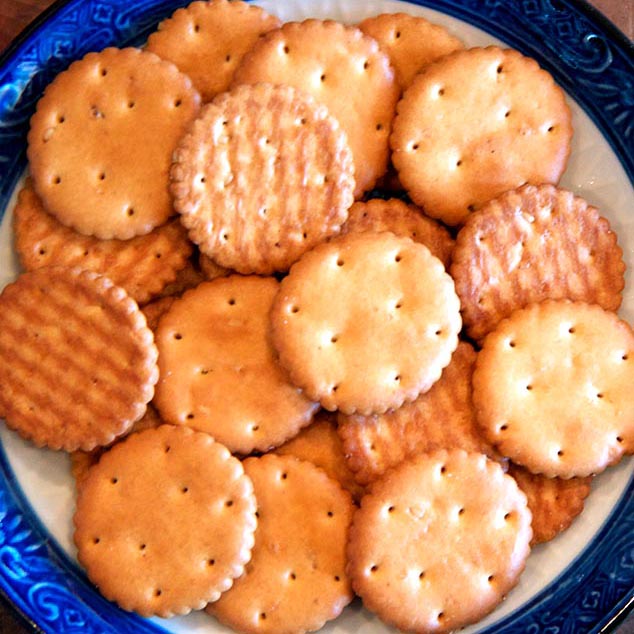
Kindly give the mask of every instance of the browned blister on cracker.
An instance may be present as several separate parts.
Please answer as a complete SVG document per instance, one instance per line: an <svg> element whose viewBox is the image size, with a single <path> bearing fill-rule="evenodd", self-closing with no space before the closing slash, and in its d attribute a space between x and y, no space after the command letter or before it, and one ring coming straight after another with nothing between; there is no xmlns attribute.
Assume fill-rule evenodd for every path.
<svg viewBox="0 0 634 634"><path fill-rule="evenodd" d="M251 481L244 473L241 463L223 446L207 434L168 425L163 425L131 436L103 455L98 463L91 468L79 491L74 519L74 539L80 563L85 567L89 578L104 596L124 609L145 616L169 617L202 609L208 602L217 600L242 573L251 556L256 525L256 502Z"/></svg>
<svg viewBox="0 0 634 634"><path fill-rule="evenodd" d="M391 137L392 159L400 180L413 201L429 215L452 225L459 225L480 205L508 190L526 184L557 183L567 165L572 134L571 113L563 91L537 62L513 50L490 46L454 52L427 66L416 78L399 103Z"/></svg>
<svg viewBox="0 0 634 634"><path fill-rule="evenodd" d="M364 35L359 29L330 20L307 19L302 22L289 22L265 35L243 59L235 74L234 85L267 82L290 85L313 96L319 103L323 103L340 123L348 138L354 158L356 188L354 196L358 197L373 187L386 170L389 156L388 139L399 93L399 88L389 59L374 39Z"/></svg>
<svg viewBox="0 0 634 634"><path fill-rule="evenodd" d="M185 267L192 250L192 246L183 227L176 220L165 224L145 235L126 240L103 240L81 234L63 225L44 209L29 179L18 196L14 212L15 247L22 266L27 270L56 265L81 268L105 275L126 290L131 297L140 303L144 303L160 293L169 284L175 281L179 272Z"/></svg>
<svg viewBox="0 0 634 634"><path fill-rule="evenodd" d="M409 458L441 449L460 449L484 453L492 457L498 456L493 448L483 437L476 424L472 401L471 379L477 353L467 342L460 342L449 364L431 389L411 403L406 403L397 409L369 416L338 414L338 429L347 463L354 474L356 481L365 486L378 479L389 469Z"/></svg>
<svg viewBox="0 0 634 634"><path fill-rule="evenodd" d="M451 280L443 265L425 246L389 233L361 232L344 235L319 246L305 255L282 281L271 311L272 341L279 354L280 362L288 371L293 382L304 390L308 397L319 401L325 409L364 414L381 413L410 401L431 388L448 364L457 345L460 328L459 303Z"/></svg>
<svg viewBox="0 0 634 634"><path fill-rule="evenodd" d="M147 49L162 58L172 62L183 72L189 76L204 101L209 101L217 94L227 90L237 67L245 53L249 51L261 35L281 25L279 19L253 4L236 0L194 1L186 7L176 10L172 16L160 23L157 30L148 37Z"/></svg>
<svg viewBox="0 0 634 634"><path fill-rule="evenodd" d="M606 311L599 306L565 300L547 300L516 311L485 338L477 359L473 377L473 397L477 420L483 434L501 453L532 472L550 477L583 477L600 472L634 450L634 393L631 387L634 381L634 333L629 325L612 312Z"/></svg>
<svg viewBox="0 0 634 634"><path fill-rule="evenodd" d="M157 352L152 335L138 306L121 287L116 286L107 278L91 272L63 267L46 267L20 275L17 280L5 287L0 296L0 408L9 426L37 445L70 451L78 449L90 450L99 445L105 445L126 432L145 412L158 377Z"/></svg>
<svg viewBox="0 0 634 634"><path fill-rule="evenodd" d="M203 283L177 300L161 318L156 333L161 376L157 385L155 403L164 420L173 424L189 426L211 434L233 452L248 454L255 450L264 451L281 444L310 422L318 406L292 384L276 362L268 334L268 314L279 283L273 278L234 275Z"/></svg>
<svg viewBox="0 0 634 634"><path fill-rule="evenodd" d="M104 239L127 239L147 233L165 222L173 213L169 187L169 173L173 151L179 139L199 109L200 97L192 87L190 79L170 63L149 52L133 48L107 48L100 52L89 53L58 75L46 89L31 120L27 151L34 187L48 211L64 224L82 233Z"/></svg>
<svg viewBox="0 0 634 634"><path fill-rule="evenodd" d="M525 496L512 478L504 473L500 465L481 454L442 450L402 463L374 484L354 516L348 543L348 569L354 590L360 595L365 606L387 623L403 631L426 634L450 632L477 621L493 610L517 583L530 551L531 519Z"/></svg>
<svg viewBox="0 0 634 634"><path fill-rule="evenodd" d="M206 107L177 148L172 173L172 188L175 206L193 241L219 265L244 273L270 274L275 271L284 271L305 252L328 237L338 233L353 200L354 183L352 158L345 133L328 111L309 96L290 87L261 84L254 86L242 86L221 95Z"/></svg>
<svg viewBox="0 0 634 634"><path fill-rule="evenodd" d="M246 474L252 479L258 506L258 521L252 560L246 567L245 574L216 602L209 605L206 610L234 630L251 634L298 634L319 629L328 621L337 617L354 596L345 569L346 565L345 546L354 506L349 494L315 465L289 456L277 456L271 454L258 458L249 458L243 463Z"/></svg>
<svg viewBox="0 0 634 634"><path fill-rule="evenodd" d="M461 303L461 311L467 333L476 340L480 340L514 310L547 299L567 299L596 303L608 310L616 311L620 305L624 283L625 263L616 236L607 219L601 216L599 210L571 192L549 185L534 186L528 185L503 195L487 203L469 218L458 234L451 272Z"/></svg>

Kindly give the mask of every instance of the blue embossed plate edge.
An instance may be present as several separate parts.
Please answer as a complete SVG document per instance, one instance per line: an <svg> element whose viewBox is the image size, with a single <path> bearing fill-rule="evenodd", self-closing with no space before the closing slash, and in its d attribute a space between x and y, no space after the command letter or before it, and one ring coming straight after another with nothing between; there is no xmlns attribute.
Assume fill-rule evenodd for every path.
<svg viewBox="0 0 634 634"><path fill-rule="evenodd" d="M554 75L559 84L574 97L599 128L623 166L630 180L634 183L634 45L584 0L409 0L473 24L537 60ZM5 209L17 181L25 168L25 138L30 115L44 86L74 59L110 44L120 45L140 43L159 21L189 0L62 0L51 7L13 43L0 59L0 210ZM123 612L99 596L89 585L75 563L66 556L32 510L11 470L4 448L0 446L0 590L35 630L50 632L148 633L165 631L155 624ZM630 479L626 490L599 532L564 572L518 610L480 633L485 634L555 634L612 631L631 609L634 598L634 552L630 537L634 532L634 479Z"/></svg>

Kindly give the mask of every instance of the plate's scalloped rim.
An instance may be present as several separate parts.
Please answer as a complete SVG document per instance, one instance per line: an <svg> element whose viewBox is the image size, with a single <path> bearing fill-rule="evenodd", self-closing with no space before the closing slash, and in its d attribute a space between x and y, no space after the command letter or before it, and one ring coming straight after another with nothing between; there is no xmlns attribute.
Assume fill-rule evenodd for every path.
<svg viewBox="0 0 634 634"><path fill-rule="evenodd" d="M634 182L634 44L584 0L412 0L419 4L471 23L538 60L581 105L611 145L630 179ZM36 630L98 632L166 632L156 624L119 611L89 587L77 565L70 561L34 514L9 465L4 448L0 449L0 590ZM556 579L523 606L484 631L498 634L539 634L547 626L549 634L572 632L565 622L580 599L584 609L575 613L576 626L586 624L591 632L609 632L622 620L634 597L634 552L623 545L623 535L634 530L634 481L631 476L626 491L590 544ZM0 211L6 207L8 199L24 169L24 134L36 97L50 78L79 53L93 48L99 36L109 43L115 35L105 27L94 27L93 37L82 41L72 55L59 50L49 58L45 73L38 65L33 46L45 36L56 22L67 18L74 12L85 17L86 8L97 4L104 11L123 5L122 0L58 0L21 34L0 57ZM162 17L190 0L143 0L135 4L137 12L152 4L152 16L140 21L141 34L146 33ZM552 619L547 624L543 619L517 624L518 612L525 614L543 611L543 602L559 594L571 599L566 613L545 615ZM578 50L545 36L562 27L561 36L571 35L566 28L577 28L584 46ZM114 27L119 41L134 41L137 25L132 28L122 20ZM602 556L603 543L615 549L626 575L618 580L613 558ZM578 593L578 581L591 578L598 584ZM29 564L41 575L35 582L29 578ZM552 18L572 15L572 22ZM108 615L104 621L94 608ZM527 32L535 38L525 39Z"/></svg>

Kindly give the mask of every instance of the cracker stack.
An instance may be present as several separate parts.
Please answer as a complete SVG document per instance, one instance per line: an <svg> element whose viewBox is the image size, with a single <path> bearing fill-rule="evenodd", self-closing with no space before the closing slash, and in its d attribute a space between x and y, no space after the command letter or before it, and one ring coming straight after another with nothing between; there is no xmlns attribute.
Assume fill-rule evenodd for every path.
<svg viewBox="0 0 634 634"><path fill-rule="evenodd" d="M395 628L423 634L456 630L489 614L518 582L532 545L555 538L583 509L593 476L634 452L634 332L618 315L626 270L616 234L596 207L557 186L570 154L571 114L562 90L535 61L502 47L470 49L440 26L402 13L370 17L357 27L313 19L288 24L240 0L196 1L162 22L144 50L110 48L77 61L48 87L31 122L28 150L30 173L14 209L15 246L25 272L0 294L0 412L10 427L39 446L70 451L79 496L74 521L78 558L101 593L127 610L166 617L201 609L237 632L301 634L336 618L357 593L370 611ZM389 200L365 194L378 183L392 184Z"/></svg>

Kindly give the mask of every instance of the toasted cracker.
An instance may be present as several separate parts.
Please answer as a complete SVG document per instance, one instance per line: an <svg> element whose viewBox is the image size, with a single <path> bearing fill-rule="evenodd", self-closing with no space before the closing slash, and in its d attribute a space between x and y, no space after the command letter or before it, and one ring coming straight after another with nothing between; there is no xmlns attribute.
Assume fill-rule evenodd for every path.
<svg viewBox="0 0 634 634"><path fill-rule="evenodd" d="M149 232L166 221L173 212L168 183L172 154L179 138L198 111L200 99L190 80L173 65L148 52L132 48L120 49L108 48L98 53L90 53L58 75L46 89L31 120L27 150L34 186L47 208L61 223L82 233L104 239L127 239Z"/></svg>
<svg viewBox="0 0 634 634"><path fill-rule="evenodd" d="M547 478L541 475L536 475L517 465L510 462L508 472L516 481L527 497L528 505L532 515L532 528L533 532L532 545L549 541L569 527L577 516L583 511L585 500L590 493L592 477L563 479L559 478Z"/></svg>
<svg viewBox="0 0 634 634"><path fill-rule="evenodd" d="M304 389L307 396L318 401L328 410L338 409L347 414L357 413L364 414L381 413L412 400L436 383L456 347L461 324L458 300L451 280L440 261L424 246L388 233L363 232L347 234L319 246L304 256L281 282L279 292L271 310L272 340L279 353L280 362L288 371L293 382Z"/></svg>
<svg viewBox="0 0 634 634"><path fill-rule="evenodd" d="M505 474L499 464L480 454L442 450L403 463L374 484L370 493L363 498L360 509L355 513L348 543L348 569L355 592L360 595L365 606L387 623L407 632L431 633L449 632L479 620L494 609L517 583L530 550L531 516L525 497L513 479Z"/></svg>
<svg viewBox="0 0 634 634"><path fill-rule="evenodd" d="M235 630L248 633L298 634L319 629L328 621L337 617L353 597L345 569L345 545L353 510L352 501L348 493L313 464L287 456L266 455L260 458L249 458L243 463L246 474L252 479L258 506L258 525L252 559L247 565L245 573L218 601L209 605L207 611Z"/></svg>
<svg viewBox="0 0 634 634"><path fill-rule="evenodd" d="M226 276L232 273L232 271L219 265L211 258L203 253L200 253L198 263L201 271L206 280L210 281L217 278Z"/></svg>
<svg viewBox="0 0 634 634"><path fill-rule="evenodd" d="M302 22L290 22L264 36L243 59L235 74L233 85L267 82L291 85L311 95L319 102L325 104L332 115L338 119L349 140L355 163L355 197L372 188L386 170L389 156L388 139L399 93L399 89L388 56L380 50L375 40L364 35L359 29L329 20L308 19Z"/></svg>
<svg viewBox="0 0 634 634"><path fill-rule="evenodd" d="M624 281L625 266L622 251L608 221L600 215L599 210L571 192L549 185L527 186L508 192L488 203L470 217L459 232L451 271L461 303L461 310L467 333L476 340L480 340L515 309L547 299L565 298L599 304L605 309L616 311L620 305Z"/></svg>
<svg viewBox="0 0 634 634"><path fill-rule="evenodd" d="M359 23L358 28L378 42L381 49L387 53L394 68L399 85L405 90L412 82L415 77L423 68L439 58L452 52L464 48L464 44L441 25L435 24L420 16L414 16L403 13L386 13L375 16L371 16Z"/></svg>
<svg viewBox="0 0 634 634"><path fill-rule="evenodd" d="M473 398L478 422L484 435L504 455L533 472L550 477L583 477L598 473L634 449L634 333L628 324L599 306L564 300L548 300L516 311L486 337L476 363L473 379Z"/></svg>
<svg viewBox="0 0 634 634"><path fill-rule="evenodd" d="M216 95L228 89L235 70L245 53L252 48L262 34L280 26L280 20L256 5L238 0L211 0L193 2L186 7L179 9L169 18L160 23L156 32L149 35L146 49L173 63L182 71L189 76L204 101L209 101Z"/></svg>
<svg viewBox="0 0 634 634"><path fill-rule="evenodd" d="M345 135L336 120L312 98L290 87L261 84L256 86L243 86L221 95L205 108L177 149L172 174L172 187L176 208L193 241L219 265L244 273L268 274L285 270L305 252L326 238L339 232L351 204L354 185L352 158Z"/></svg>
<svg viewBox="0 0 634 634"><path fill-rule="evenodd" d="M332 478L338 482L357 500L363 495L364 489L355 480L353 473L347 466L342 443L337 431L336 415L322 410L316 414L311 424L302 430L293 438L274 450L275 455L290 455L302 460L308 461L323 469Z"/></svg>
<svg viewBox="0 0 634 634"><path fill-rule="evenodd" d="M160 293L165 287L176 279L178 271L184 268L192 251L192 246L183 227L175 220L157 228L145 235L126 240L100 240L91 236L85 236L63 225L44 209L29 179L19 193L14 212L15 247L22 266L26 271L48 266L78 267L108 276L116 284L124 288L133 299L142 304Z"/></svg>
<svg viewBox="0 0 634 634"><path fill-rule="evenodd" d="M471 380L477 352L467 342L460 342L449 364L444 370L440 378L428 392L394 410L369 416L338 414L338 433L341 438L346 461L357 482L365 486L378 479L389 469L412 457L441 449L462 449L473 452L480 452L497 458L497 454L481 434L476 424L472 400Z"/></svg>
<svg viewBox="0 0 634 634"><path fill-rule="evenodd" d="M268 339L268 313L279 284L272 278L233 276L203 283L177 300L161 318L156 333L159 358L160 377L154 402L164 420L173 424L184 425L208 432L234 452L248 454L255 450L264 451L281 444L310 422L317 406L292 385L275 360L272 347Z"/></svg>
<svg viewBox="0 0 634 634"><path fill-rule="evenodd" d="M401 182L414 202L423 208L426 213L451 225L461 224L475 208L506 191L528 183L557 183L567 164L572 134L571 113L562 90L548 73L533 60L513 50L491 46L486 48L472 48L447 55L424 69L405 93L399 104L391 138L392 158Z"/></svg>
<svg viewBox="0 0 634 634"><path fill-rule="evenodd" d="M342 234L361 231L390 231L398 236L407 237L424 245L448 268L451 258L454 242L447 229L434 220L426 216L415 206L393 197L392 199L371 199L365 202L355 202L350 209L347 221L342 227Z"/></svg>
<svg viewBox="0 0 634 634"><path fill-rule="evenodd" d="M74 540L78 550L78 558L91 580L105 597L116 602L124 609L146 616L155 615L167 617L203 608L209 601L214 601L243 573L245 565L250 559L256 525L256 502L250 480L244 473L241 463L230 455L229 451L206 434L167 425L134 434L102 456L98 464L92 467L79 491L74 519L75 527Z"/></svg>
<svg viewBox="0 0 634 634"><path fill-rule="evenodd" d="M20 275L17 280L5 287L0 296L0 407L8 426L39 446L72 451L79 449L90 450L126 433L135 421L142 417L153 394L158 375L157 354L152 335L137 305L122 288L115 285L107 278L91 272L61 267L46 267Z"/></svg>

